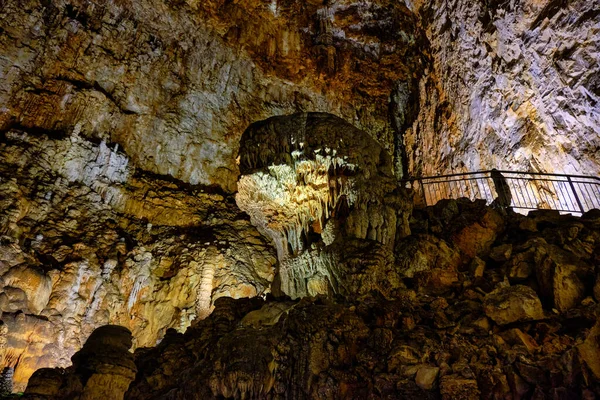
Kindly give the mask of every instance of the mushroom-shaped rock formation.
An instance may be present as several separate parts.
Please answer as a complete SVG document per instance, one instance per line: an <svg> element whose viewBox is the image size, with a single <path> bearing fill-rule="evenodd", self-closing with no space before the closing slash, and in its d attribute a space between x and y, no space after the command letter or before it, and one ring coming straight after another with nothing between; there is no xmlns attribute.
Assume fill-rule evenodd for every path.
<svg viewBox="0 0 600 400"><path fill-rule="evenodd" d="M251 125L242 136L239 158L241 174L236 199L238 206L250 215L252 223L275 243L280 264L279 279L281 291L294 298L310 295L325 294L337 289L339 277L336 271L338 252L324 249L343 237L374 240L392 248L399 227L403 237L408 233L407 210L393 173L393 161L389 153L367 134L335 116L322 113L299 113L294 115L274 117Z"/></svg>

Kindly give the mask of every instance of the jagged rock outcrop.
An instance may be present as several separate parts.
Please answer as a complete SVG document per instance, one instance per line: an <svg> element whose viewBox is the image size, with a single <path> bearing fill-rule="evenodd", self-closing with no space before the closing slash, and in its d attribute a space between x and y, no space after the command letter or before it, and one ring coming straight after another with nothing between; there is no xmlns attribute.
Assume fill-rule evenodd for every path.
<svg viewBox="0 0 600 400"><path fill-rule="evenodd" d="M410 174L435 175L445 172L477 171L495 168L511 170L590 174L598 175L600 171L597 149L600 138L600 39L599 0L539 0L503 1L437 0L433 1L407 0L409 7L418 15L430 45L429 52L432 62L418 85L419 109L417 120L404 136Z"/></svg>

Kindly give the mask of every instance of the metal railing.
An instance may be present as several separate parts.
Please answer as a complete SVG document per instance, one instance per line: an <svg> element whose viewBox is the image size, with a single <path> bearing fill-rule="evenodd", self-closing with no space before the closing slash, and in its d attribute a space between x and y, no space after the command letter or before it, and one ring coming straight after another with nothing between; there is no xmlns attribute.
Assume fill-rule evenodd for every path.
<svg viewBox="0 0 600 400"><path fill-rule="evenodd" d="M487 203L522 211L542 209L552 209L564 213L581 214L592 209L600 209L600 178L592 176L526 172L520 172L500 170L484 171L405 179L404 182L412 187L416 191L415 206L423 206L432 205L443 199L457 199L463 197L473 200L478 199L484 199Z"/></svg>

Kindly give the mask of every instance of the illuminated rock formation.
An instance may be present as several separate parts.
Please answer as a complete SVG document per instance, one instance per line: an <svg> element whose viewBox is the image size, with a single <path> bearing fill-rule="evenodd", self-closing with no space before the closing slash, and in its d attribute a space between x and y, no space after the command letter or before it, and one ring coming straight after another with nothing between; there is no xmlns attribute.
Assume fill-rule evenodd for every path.
<svg viewBox="0 0 600 400"><path fill-rule="evenodd" d="M137 365L143 373L127 395L132 398L159 396L199 397L260 396L306 398L390 396L445 397L492 393L495 398L533 396L586 398L596 390L598 325L591 309L599 300L597 222L592 214L576 222L547 214L526 217L501 214L478 203L449 202L409 215L412 204L396 180L404 176L490 168L599 173L598 0L555 1L379 0L203 0L3 0L0 9L0 375L2 390L23 391L30 374L42 367L66 368L98 326L119 324L132 332L132 349L154 346L167 336L157 349L138 352ZM64 383L62 370L44 370L36 376L37 396L54 396ZM503 292L526 294L534 311L518 314L521 304L503 300ZM327 293L317 300L261 302L271 291L295 298ZM119 378L119 394L133 374L132 367ZM217 299L224 306L211 316ZM235 302L225 297L254 299Z"/></svg>
<svg viewBox="0 0 600 400"><path fill-rule="evenodd" d="M418 51L419 37L414 16L398 1L359 2L344 0L331 5L301 0L272 2L257 1L227 2L220 0L92 2L75 0L60 3L35 0L11 0L4 4L0 18L1 36L0 132L12 127L57 133L77 129L84 138L119 144L134 165L147 171L170 176L191 184L218 185L228 191L234 191L238 175L235 159L240 137L250 123L280 114L315 110L334 113L371 133L389 150L393 151L395 128L389 123L388 106L390 93L396 90L397 81L411 80L422 71L422 57Z"/></svg>
<svg viewBox="0 0 600 400"><path fill-rule="evenodd" d="M0 229L3 235L0 241L0 308L4 325L1 335L4 342L0 366L14 369L14 390L22 391L30 375L40 367L67 367L74 352L79 350L94 328L107 324L120 324L134 333L134 347L155 345L169 327L184 331L195 318L203 318L211 312L214 300L222 296L240 297L255 296L269 291L276 262L275 252L250 224L246 217L220 194L205 192L137 173L123 153L104 143L94 144L76 135L61 140L12 130L5 134L6 141L0 147L1 194Z"/></svg>
<svg viewBox="0 0 600 400"><path fill-rule="evenodd" d="M242 175L238 184L237 205L249 214L254 225L274 242L279 258L279 279L282 292L294 298L337 291L340 280L338 268L339 254L327 247L336 241L353 238L374 240L392 248L396 237L396 231L399 226L403 236L408 232L408 212L399 206L401 197L392 171L393 167L392 158L378 143L364 132L331 115L314 113L304 113L288 116L276 117L251 125L244 134L240 146L240 168Z"/></svg>

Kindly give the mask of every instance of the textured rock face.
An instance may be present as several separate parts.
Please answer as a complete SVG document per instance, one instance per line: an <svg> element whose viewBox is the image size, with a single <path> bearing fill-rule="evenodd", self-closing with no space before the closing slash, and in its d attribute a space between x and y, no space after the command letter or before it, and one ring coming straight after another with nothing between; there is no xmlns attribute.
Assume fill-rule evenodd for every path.
<svg viewBox="0 0 600 400"><path fill-rule="evenodd" d="M600 170L597 151L600 134L600 92L599 88L600 50L598 10L600 6L599 0L556 1L550 0L499 1L439 0L428 2L418 0L407 2L420 17L430 43L432 65L420 83L420 111L417 121L404 137L411 174L435 175L447 171L475 171L494 167L513 170L598 174Z"/></svg>
<svg viewBox="0 0 600 400"><path fill-rule="evenodd" d="M501 325L509 324L515 322L542 319L543 317L542 305L538 296L531 288L525 286L518 285L511 287L502 287L487 295L484 304L484 308L486 315L497 323Z"/></svg>
<svg viewBox="0 0 600 400"><path fill-rule="evenodd" d="M322 111L336 114L373 134L391 152L394 146L394 129L388 116L390 94L395 91L399 82L416 79L422 69L414 16L402 3L386 0L370 2L338 1L330 6L315 2L295 1L277 2L171 1L155 0L108 2L67 1L49 2L29 0L5 2L0 15L2 60L0 66L3 78L0 84L0 131L16 127L60 133L76 130L84 137L119 144L135 165L147 171L170 176L192 184L217 185L229 191L234 191L238 173L235 159L241 134L250 123L278 114L302 111Z"/></svg>
<svg viewBox="0 0 600 400"><path fill-rule="evenodd" d="M364 1L82 0L5 0L0 11L0 351L1 390L21 391L32 372L42 367L65 367L98 325L119 324L133 332L133 348L155 345L170 327L180 332L210 314L217 298L262 296L274 288L295 297L327 293L338 301L277 302L266 307L257 299L230 304L185 337L171 332L162 348L138 353L144 374L131 390L130 397L160 396L175 388L173 396L209 398L252 394L320 398L393 394L454 398L481 393L508 396L584 397L599 389L586 368L597 374L598 326L588 333L596 318L590 310L600 300L598 223L591 214L580 221L542 214L513 223L479 203L444 202L413 217L413 236L407 239L410 203L398 192L391 171L427 174L494 167L588 173L598 173L598 0L485 2L435 0L431 2ZM495 318L506 311L498 293L524 290L535 311ZM36 379L37 396L56 396L66 379L62 370L42 370ZM272 122L255 124L258 134L245 143L241 135L250 124L269 117L300 112L278 131ZM233 201L241 168L240 194L259 231ZM345 119L324 122L312 111L329 112ZM135 369L129 368L117 385L121 393ZM482 361L475 374L468 365L475 356ZM467 353L454 334L466 334ZM543 355L532 362L522 349ZM112 380L97 376L96 388ZM262 168L262 180L247 180ZM541 304L548 320L539 322ZM167 362L158 356L166 348Z"/></svg>
<svg viewBox="0 0 600 400"><path fill-rule="evenodd" d="M184 331L194 318L203 318L211 312L213 301L220 296L245 297L269 292L275 271L275 251L235 206L233 200L216 193L211 194L136 172L124 154L76 136L56 140L45 135L37 136L14 130L5 134L6 141L0 147L1 196L0 217L0 308L4 325L2 367L14 368L15 391L22 390L32 372L41 367L67 367L72 356L96 327L106 324L122 324L134 333L134 347L155 345L169 327Z"/></svg>

